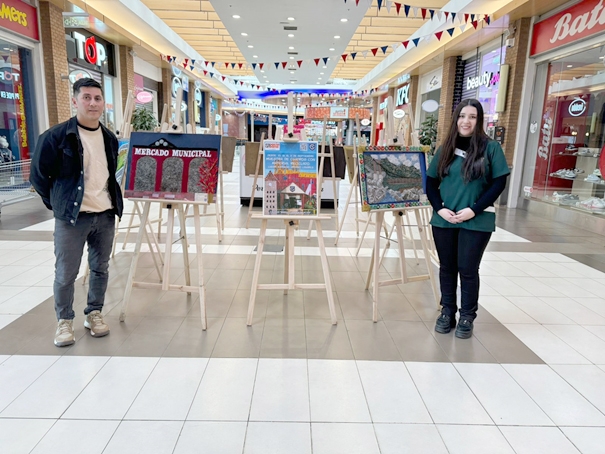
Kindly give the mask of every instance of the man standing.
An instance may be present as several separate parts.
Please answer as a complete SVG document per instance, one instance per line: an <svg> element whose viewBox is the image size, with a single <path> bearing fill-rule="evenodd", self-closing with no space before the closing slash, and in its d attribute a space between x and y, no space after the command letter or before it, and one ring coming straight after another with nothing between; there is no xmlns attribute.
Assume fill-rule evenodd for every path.
<svg viewBox="0 0 605 454"><path fill-rule="evenodd" d="M47 208L52 210L55 218L54 249L56 258L54 288L55 309L58 322L54 343L60 347L71 345L75 342L73 323L74 284L82 259L84 244L88 242L88 255L90 274L89 287L84 326L88 329L93 337L101 337L110 333L101 313L108 282L108 264L115 232L115 216L121 217L123 208L121 191L115 177L118 148L118 141L115 135L99 122L105 106L101 84L92 79L85 78L77 80L73 86L72 103L77 112L75 117L48 130L40 136L32 160L30 181L41 197Z"/></svg>

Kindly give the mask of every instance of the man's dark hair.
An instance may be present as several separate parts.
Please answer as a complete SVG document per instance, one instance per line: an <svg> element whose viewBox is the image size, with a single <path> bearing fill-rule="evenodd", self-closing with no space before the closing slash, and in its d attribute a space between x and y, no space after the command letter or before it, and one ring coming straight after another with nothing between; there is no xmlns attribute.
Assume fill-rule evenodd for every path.
<svg viewBox="0 0 605 454"><path fill-rule="evenodd" d="M91 78L81 78L76 81L73 85L73 97L77 97L82 87L88 87L97 88L101 90L102 92L102 87L100 83L95 80Z"/></svg>

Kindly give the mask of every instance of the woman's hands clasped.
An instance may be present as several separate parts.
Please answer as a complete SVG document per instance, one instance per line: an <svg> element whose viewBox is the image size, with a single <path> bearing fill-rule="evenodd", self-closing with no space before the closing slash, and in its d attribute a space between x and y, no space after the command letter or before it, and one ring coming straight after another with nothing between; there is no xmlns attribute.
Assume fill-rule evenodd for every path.
<svg viewBox="0 0 605 454"><path fill-rule="evenodd" d="M443 208L437 212L442 218L448 222L453 224L457 224L471 219L476 216L471 208L465 208L457 212L453 212L453 211L446 208Z"/></svg>

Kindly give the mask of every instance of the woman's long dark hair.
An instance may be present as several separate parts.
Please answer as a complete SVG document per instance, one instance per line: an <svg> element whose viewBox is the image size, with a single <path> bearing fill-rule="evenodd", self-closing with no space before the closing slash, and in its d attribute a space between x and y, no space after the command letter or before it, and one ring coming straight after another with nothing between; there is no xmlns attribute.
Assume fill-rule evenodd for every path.
<svg viewBox="0 0 605 454"><path fill-rule="evenodd" d="M447 175L455 156L456 140L459 135L457 122L463 107L470 106L477 108L477 120L476 125L471 137L470 144L467 154L462 167L463 180L466 182L482 177L485 171L483 157L484 151L489 138L483 129L484 115L483 107L479 101L475 99L465 99L460 102L454 112L451 125L448 134L442 144L440 156L438 163L438 175L442 179Z"/></svg>

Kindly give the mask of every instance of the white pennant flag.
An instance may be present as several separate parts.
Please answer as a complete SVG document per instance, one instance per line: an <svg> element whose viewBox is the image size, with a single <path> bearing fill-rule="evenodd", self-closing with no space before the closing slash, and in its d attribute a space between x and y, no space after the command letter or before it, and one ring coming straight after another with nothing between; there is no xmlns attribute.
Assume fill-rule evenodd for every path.
<svg viewBox="0 0 605 454"><path fill-rule="evenodd" d="M414 17L418 17L418 10L419 8L414 6L413 9L413 11Z"/></svg>
<svg viewBox="0 0 605 454"><path fill-rule="evenodd" d="M460 26L461 33L462 31L463 33L466 27L466 24L464 24Z"/></svg>
<svg viewBox="0 0 605 454"><path fill-rule="evenodd" d="M367 56L368 51L366 50L361 52L363 53L362 54L365 59Z"/></svg>
<svg viewBox="0 0 605 454"><path fill-rule="evenodd" d="M396 44L391 44L391 46L394 52L400 44L398 43L394 43Z"/></svg>
<svg viewBox="0 0 605 454"><path fill-rule="evenodd" d="M388 0L386 2L386 8L388 13L390 13L392 2Z"/></svg>
<svg viewBox="0 0 605 454"><path fill-rule="evenodd" d="M437 18L439 22L442 22L442 15L443 13L439 10L437 10L436 13Z"/></svg>

